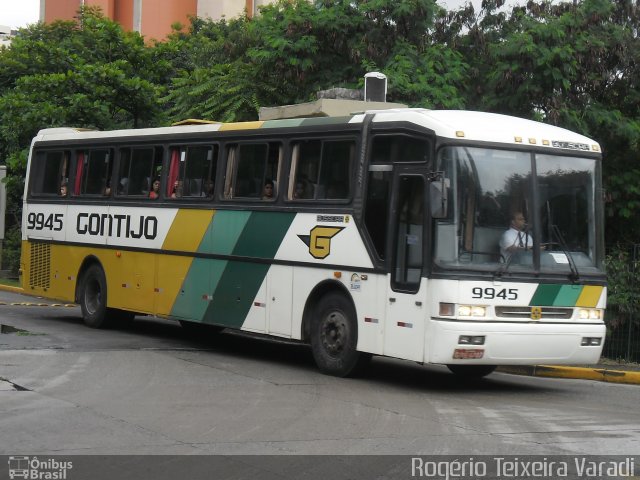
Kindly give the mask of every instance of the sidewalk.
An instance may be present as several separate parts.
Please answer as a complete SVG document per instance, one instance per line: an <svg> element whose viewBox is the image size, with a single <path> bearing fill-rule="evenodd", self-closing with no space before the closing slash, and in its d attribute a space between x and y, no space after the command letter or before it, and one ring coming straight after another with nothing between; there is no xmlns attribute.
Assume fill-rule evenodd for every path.
<svg viewBox="0 0 640 480"><path fill-rule="evenodd" d="M499 366L497 371L503 373L532 376L558 378L591 380L624 384L633 384L640 385L640 364L621 364L603 359L601 364L593 365L567 366L544 365L524 366ZM24 292L22 288L4 285L0 284L0 290L17 294L30 295ZM53 306L66 306L68 305L54 304Z"/></svg>
<svg viewBox="0 0 640 480"><path fill-rule="evenodd" d="M614 383L640 385L640 373L639 366L632 364L628 365L624 364L600 364L591 366L565 366L545 365L523 366L500 366L496 371L504 373L543 377L573 379L593 380Z"/></svg>
<svg viewBox="0 0 640 480"><path fill-rule="evenodd" d="M0 285L0 291L7 291L7 292L23 294L28 295L21 287L17 287L1 284Z"/></svg>

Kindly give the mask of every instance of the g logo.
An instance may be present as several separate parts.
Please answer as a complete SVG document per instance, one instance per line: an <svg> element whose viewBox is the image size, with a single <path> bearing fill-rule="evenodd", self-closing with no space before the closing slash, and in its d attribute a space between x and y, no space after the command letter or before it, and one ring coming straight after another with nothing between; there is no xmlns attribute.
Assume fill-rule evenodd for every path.
<svg viewBox="0 0 640 480"><path fill-rule="evenodd" d="M309 247L309 252L311 256L317 259L325 259L330 253L331 239L346 227L315 226L310 232L310 235L298 235L301 240Z"/></svg>

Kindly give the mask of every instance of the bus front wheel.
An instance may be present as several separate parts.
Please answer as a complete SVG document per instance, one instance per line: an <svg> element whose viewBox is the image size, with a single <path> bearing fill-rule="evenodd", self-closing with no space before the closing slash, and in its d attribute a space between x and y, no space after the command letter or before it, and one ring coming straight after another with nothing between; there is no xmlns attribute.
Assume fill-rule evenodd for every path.
<svg viewBox="0 0 640 480"><path fill-rule="evenodd" d="M106 304L107 298L107 287L105 275L103 270L98 264L92 264L84 273L80 286L79 299L83 318L86 325L92 328L106 328L109 322L108 321Z"/></svg>
<svg viewBox="0 0 640 480"><path fill-rule="evenodd" d="M467 365L451 364L446 366L450 371L458 376L466 378L481 378L486 376L492 373L498 367L494 365Z"/></svg>
<svg viewBox="0 0 640 480"><path fill-rule="evenodd" d="M310 341L314 359L319 369L326 374L343 377L357 374L364 369L372 355L356 351L357 339L357 331L356 314L352 305L344 295L337 293L329 293L322 298L315 310L310 335Z"/></svg>

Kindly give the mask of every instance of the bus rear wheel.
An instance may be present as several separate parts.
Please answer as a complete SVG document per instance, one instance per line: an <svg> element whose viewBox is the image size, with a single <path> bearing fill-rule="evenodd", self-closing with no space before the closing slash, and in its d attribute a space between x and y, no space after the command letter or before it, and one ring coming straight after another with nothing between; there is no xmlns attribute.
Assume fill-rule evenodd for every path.
<svg viewBox="0 0 640 480"><path fill-rule="evenodd" d="M357 339L357 331L356 314L352 305L344 295L337 293L329 293L322 298L315 310L310 333L310 340L313 356L318 367L323 373L335 376L344 377L360 373L369 362L372 355L356 351Z"/></svg>
<svg viewBox="0 0 640 480"><path fill-rule="evenodd" d="M106 305L107 297L107 287L105 275L103 270L98 264L92 264L85 272L80 283L79 300L83 318L86 325L92 328L104 328L108 327L110 323Z"/></svg>
<svg viewBox="0 0 640 480"><path fill-rule="evenodd" d="M458 376L466 378L481 378L486 376L492 373L498 367L494 365L467 365L451 364L446 366L450 371Z"/></svg>

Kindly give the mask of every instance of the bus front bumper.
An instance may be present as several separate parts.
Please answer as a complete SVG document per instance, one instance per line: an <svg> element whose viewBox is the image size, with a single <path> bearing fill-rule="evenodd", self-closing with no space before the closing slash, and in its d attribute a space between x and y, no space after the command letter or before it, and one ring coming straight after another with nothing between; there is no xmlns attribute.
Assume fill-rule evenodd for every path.
<svg viewBox="0 0 640 480"><path fill-rule="evenodd" d="M542 363L565 364L586 364L597 363L601 354L606 333L605 324L563 324L528 322L519 323L454 321L431 319L427 335L428 343L425 361L430 363L449 364L522 365L530 365ZM596 342L596 338L600 338L599 345L583 344Z"/></svg>

